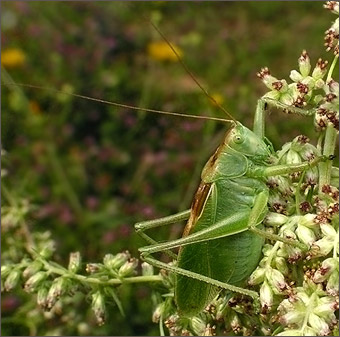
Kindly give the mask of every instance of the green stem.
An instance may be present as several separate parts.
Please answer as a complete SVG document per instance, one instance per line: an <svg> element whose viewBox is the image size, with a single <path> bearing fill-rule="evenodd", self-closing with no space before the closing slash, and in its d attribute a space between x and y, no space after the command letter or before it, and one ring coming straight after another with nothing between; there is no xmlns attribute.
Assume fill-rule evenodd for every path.
<svg viewBox="0 0 340 337"><path fill-rule="evenodd" d="M324 141L323 152L324 155L329 156L333 155L335 150L336 143L337 137L337 132L333 126L333 125L329 124L326 129ZM322 187L326 184L330 184L331 177L332 161L328 159L328 161L319 164L319 192L322 192ZM335 56L331 65L329 71L327 75L326 82L328 82L331 78L337 62L338 60L338 56Z"/></svg>
<svg viewBox="0 0 340 337"><path fill-rule="evenodd" d="M44 265L45 268L48 272L71 278L79 281L83 283L93 284L100 285L109 286L125 284L139 283L152 282L161 282L163 279L163 277L159 275L141 276L129 277L121 279L116 278L107 280L102 280L98 278L85 276L78 274L74 274L70 272L64 268L60 266L60 267L53 266L45 260L41 259L41 261Z"/></svg>
<svg viewBox="0 0 340 337"><path fill-rule="evenodd" d="M326 80L327 83L331 78L337 62L339 57L340 56L336 55L333 60L328 73Z"/></svg>
<svg viewBox="0 0 340 337"><path fill-rule="evenodd" d="M336 144L337 136L337 132L333 126L332 125L328 125L326 130L323 150L323 154L328 157L334 154ZM323 162L319 164L319 192L321 192L323 186L330 183L331 178L332 160L328 160L325 162Z"/></svg>

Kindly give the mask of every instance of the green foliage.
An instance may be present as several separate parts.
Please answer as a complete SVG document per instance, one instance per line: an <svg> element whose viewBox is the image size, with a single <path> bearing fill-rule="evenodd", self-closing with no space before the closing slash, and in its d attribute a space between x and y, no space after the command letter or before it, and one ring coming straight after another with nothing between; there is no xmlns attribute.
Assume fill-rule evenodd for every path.
<svg viewBox="0 0 340 337"><path fill-rule="evenodd" d="M226 130L213 122L189 121L114 108L59 93L9 86L2 84L2 143L5 150L2 171L2 291L2 334L7 335L157 335L159 327L150 321L164 323L172 333L213 334L247 334L256 332L265 335L275 325L275 334L327 334L334 323L336 277L334 240L338 195L336 177L329 161L317 172L311 170L303 176L279 177L271 182L275 194L270 201L271 212L267 219L268 230L297 238L309 247L308 253L276 243L267 242L262 261L250 279L251 286L261 294L261 315L255 314L248 298L220 296L200 315L189 320L179 316L173 301L174 275L161 272L156 275L151 267L136 260L137 250L143 243L133 232L134 222L170 214L189 206L204 163ZM286 77L301 50L307 49L309 56L303 53L299 60L299 70L291 73L292 82L278 80L265 71L259 74L270 89L270 98L302 108L318 108L314 123L320 136L319 145L313 146L304 138L293 138L302 133L315 140L315 132L306 118L275 113L268 118L266 134L277 149L287 142L278 154L283 163L304 160L323 149L331 156L335 144L333 124L337 124L338 100L336 82L327 81L325 75L307 71L309 57L316 62L320 56L320 42L329 21L318 2L213 2L195 3L150 2L127 4L122 2L102 3L24 2L12 1L2 4L2 83L14 81L51 87L137 106L204 115L218 115L217 108L211 106L177 62L167 55L150 52L151 46L162 40L142 17L151 17L181 51L186 62L203 83L208 83L215 98L223 102L237 119L250 127L256 100L264 90L254 79L258 69L267 63L279 78ZM326 32L326 48L336 52L336 25ZM174 239L182 230L175 226L171 234L160 229L154 236L156 240ZM318 62L315 69L325 70L324 63ZM306 307L311 308L309 318L303 316Z"/></svg>

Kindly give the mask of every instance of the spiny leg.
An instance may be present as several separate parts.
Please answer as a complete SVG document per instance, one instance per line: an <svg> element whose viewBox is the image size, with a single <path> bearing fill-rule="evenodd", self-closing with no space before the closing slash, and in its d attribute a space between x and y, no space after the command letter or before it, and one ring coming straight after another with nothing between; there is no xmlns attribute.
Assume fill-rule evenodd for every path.
<svg viewBox="0 0 340 337"><path fill-rule="evenodd" d="M141 258L148 263L158 268L164 269L174 273L182 275L191 278L210 284L214 286L234 292L239 293L250 296L255 300L259 301L259 295L254 291L253 291L235 286L222 282L200 274L193 272L187 270L179 267L170 265L159 261L146 254L141 254Z"/></svg>

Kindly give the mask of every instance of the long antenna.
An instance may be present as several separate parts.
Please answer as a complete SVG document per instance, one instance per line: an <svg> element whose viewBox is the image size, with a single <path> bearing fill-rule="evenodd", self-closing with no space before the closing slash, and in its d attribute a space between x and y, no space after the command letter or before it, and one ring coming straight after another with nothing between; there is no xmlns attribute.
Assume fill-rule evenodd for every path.
<svg viewBox="0 0 340 337"><path fill-rule="evenodd" d="M200 83L185 63L181 57L173 46L167 38L157 26L155 23L153 23L149 18L148 20L153 27L167 44L171 49L185 70L191 78L196 84L211 101L217 106L228 116L235 122L237 122L237 120L220 104L216 101Z"/></svg>
<svg viewBox="0 0 340 337"><path fill-rule="evenodd" d="M143 111L161 114L168 115L190 118L219 121L220 122L231 122L231 120L221 118L204 116L185 114L178 112L163 111L161 110L144 108L142 107L138 107L120 103L118 103L101 99L74 93L71 93L53 88L23 83L9 82L5 82L6 85L13 86L17 86L30 88L43 90L61 94L63 94L83 99L113 106Z"/></svg>

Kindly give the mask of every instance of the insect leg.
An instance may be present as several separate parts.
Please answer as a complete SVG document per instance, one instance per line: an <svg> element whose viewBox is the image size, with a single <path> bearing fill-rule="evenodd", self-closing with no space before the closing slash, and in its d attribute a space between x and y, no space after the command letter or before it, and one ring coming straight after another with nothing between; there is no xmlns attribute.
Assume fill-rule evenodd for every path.
<svg viewBox="0 0 340 337"><path fill-rule="evenodd" d="M254 118L253 131L259 138L263 139L265 134L265 113L266 103L264 100L260 99L259 99L257 103L257 105Z"/></svg>
<svg viewBox="0 0 340 337"><path fill-rule="evenodd" d="M266 177L278 175L289 174L291 173L303 171L309 168L316 166L318 163L334 159L331 157L324 156L320 156L313 159L315 160L310 161L306 161L298 164L294 164L278 165L267 167L256 167L251 169L250 174L251 175L255 177Z"/></svg>
<svg viewBox="0 0 340 337"><path fill-rule="evenodd" d="M136 232L145 240L149 243L153 245L158 244L158 242L153 239L148 235L143 232L151 228L155 228L171 224L185 220L189 218L191 210L190 209L182 212L178 213L165 217L148 221L137 223L135 225ZM175 254L170 251L166 251L166 253L176 260L177 256Z"/></svg>
<svg viewBox="0 0 340 337"><path fill-rule="evenodd" d="M202 230L192 233L185 237L175 240L154 245L143 247L138 250L142 253L149 253L149 254L166 250L203 241L212 240L236 234L247 230L247 219L249 214L245 214L241 212L238 212Z"/></svg>
<svg viewBox="0 0 340 337"><path fill-rule="evenodd" d="M284 238L278 235L272 234L258 228L256 226L261 223L261 217L264 211L266 211L269 194L268 190L264 190L259 193L255 198L254 205L250 213L249 218L248 227L249 225L249 230L258 235L270 240L279 241L298 247L304 250L308 248L303 244L294 240Z"/></svg>
<svg viewBox="0 0 340 337"><path fill-rule="evenodd" d="M189 218L191 210L189 208L188 210L165 217L148 221L144 221L139 223L136 223L134 226L137 232L142 232L149 229L171 224L181 221L186 220Z"/></svg>
<svg viewBox="0 0 340 337"><path fill-rule="evenodd" d="M269 105L281 109L287 110L290 112L300 115L307 116L311 116L315 113L315 109L307 110L302 109L294 106L290 106L283 103L267 97L263 97L258 100L256 109L255 114L253 128L254 133L262 139L265 137L265 114L266 106Z"/></svg>
<svg viewBox="0 0 340 337"><path fill-rule="evenodd" d="M316 110L316 109L305 110L294 106L288 105L284 103L278 101L268 97L263 97L259 100L265 101L264 102L271 106L282 109L287 110L292 113L294 113L303 116L311 116L315 114Z"/></svg>
<svg viewBox="0 0 340 337"><path fill-rule="evenodd" d="M202 281L220 288L250 296L255 300L259 301L259 295L254 291L253 291L235 286L222 282L200 274L175 266L167 264L163 262L157 260L146 254L142 254L142 259L148 263L158 268L164 269L174 273L179 274L184 276Z"/></svg>

